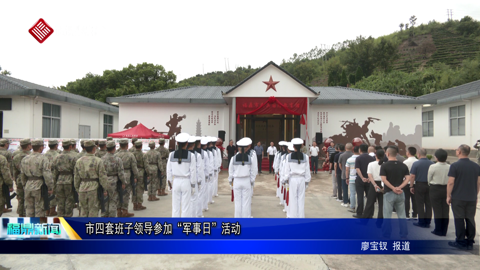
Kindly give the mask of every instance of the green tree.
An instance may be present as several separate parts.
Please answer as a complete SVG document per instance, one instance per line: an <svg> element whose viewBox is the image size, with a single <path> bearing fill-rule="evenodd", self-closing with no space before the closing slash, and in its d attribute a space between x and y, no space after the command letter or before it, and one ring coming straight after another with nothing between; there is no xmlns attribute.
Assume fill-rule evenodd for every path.
<svg viewBox="0 0 480 270"><path fill-rule="evenodd" d="M466 36L468 36L475 33L479 28L480 30L480 23L479 23L475 21L470 17L469 16L465 16L465 17L461 19L456 28L460 33Z"/></svg>
<svg viewBox="0 0 480 270"><path fill-rule="evenodd" d="M375 46L373 54L373 58L376 66L380 69L386 72L390 70L393 62L398 58L397 50L397 46L392 42L382 37L379 44Z"/></svg>
<svg viewBox="0 0 480 270"><path fill-rule="evenodd" d="M402 23L399 24L400 30L401 31L403 31L404 24Z"/></svg>
<svg viewBox="0 0 480 270"><path fill-rule="evenodd" d="M10 76L11 74L11 72L7 70L2 70L0 73L1 75Z"/></svg>
<svg viewBox="0 0 480 270"><path fill-rule="evenodd" d="M339 85L345 87L348 85L348 82L345 70L343 70L341 76Z"/></svg>
<svg viewBox="0 0 480 270"><path fill-rule="evenodd" d="M364 76L363 73L363 71L359 65L356 70L355 77L355 81L358 82L362 80Z"/></svg>
<svg viewBox="0 0 480 270"><path fill-rule="evenodd" d="M348 49L344 52L346 52L345 63L349 72L355 72L356 67L360 66L363 71L365 76L367 77L372 73L375 68L374 51L374 38L370 36L371 37L366 38L359 35L356 40L348 42Z"/></svg>
<svg viewBox="0 0 480 270"><path fill-rule="evenodd" d="M355 80L355 74L351 73L353 74L351 74L348 76L348 80L351 85L354 85L356 81Z"/></svg>

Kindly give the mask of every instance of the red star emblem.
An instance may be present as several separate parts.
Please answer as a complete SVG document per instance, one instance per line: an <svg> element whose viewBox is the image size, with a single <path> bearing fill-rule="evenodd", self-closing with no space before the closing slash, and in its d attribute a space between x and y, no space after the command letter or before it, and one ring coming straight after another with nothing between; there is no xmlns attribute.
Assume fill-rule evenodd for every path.
<svg viewBox="0 0 480 270"><path fill-rule="evenodd" d="M263 83L267 85L266 93L269 89L274 89L272 90L276 91L275 85L279 83L279 81L273 81L272 76L270 76L270 80L268 81L263 81Z"/></svg>

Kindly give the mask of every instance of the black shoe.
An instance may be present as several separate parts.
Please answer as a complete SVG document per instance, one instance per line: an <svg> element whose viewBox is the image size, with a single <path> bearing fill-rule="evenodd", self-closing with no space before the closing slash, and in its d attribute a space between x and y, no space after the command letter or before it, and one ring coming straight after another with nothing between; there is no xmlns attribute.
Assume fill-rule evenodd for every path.
<svg viewBox="0 0 480 270"><path fill-rule="evenodd" d="M355 214L353 215L352 216L352 217L357 218L361 218L363 217Z"/></svg>
<svg viewBox="0 0 480 270"><path fill-rule="evenodd" d="M414 222L413 225L419 227L424 228L428 228L426 226L417 222Z"/></svg>
<svg viewBox="0 0 480 270"><path fill-rule="evenodd" d="M448 244L449 246L457 248L461 250L467 250L467 247L458 243L459 242L453 241L452 242L448 242Z"/></svg>
<svg viewBox="0 0 480 270"><path fill-rule="evenodd" d="M351 207L348 211L352 213L356 213L355 209L351 209Z"/></svg>
<svg viewBox="0 0 480 270"><path fill-rule="evenodd" d="M440 233L437 233L435 230L430 232L433 234L439 236L447 236Z"/></svg>
<svg viewBox="0 0 480 270"><path fill-rule="evenodd" d="M471 245L467 245L467 250L473 250L473 244Z"/></svg>

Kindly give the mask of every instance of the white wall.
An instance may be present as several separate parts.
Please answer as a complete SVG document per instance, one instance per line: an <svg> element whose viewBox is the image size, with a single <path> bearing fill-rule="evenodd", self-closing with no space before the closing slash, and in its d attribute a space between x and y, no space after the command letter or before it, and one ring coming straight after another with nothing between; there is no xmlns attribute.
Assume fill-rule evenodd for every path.
<svg viewBox="0 0 480 270"><path fill-rule="evenodd" d="M27 137L34 138L42 138L42 122L43 102L61 106L61 117L60 138L78 138L79 125L87 125L91 127L91 138L103 138L103 114L113 115L114 119L113 132L118 131L118 113L106 112L98 109L87 107L65 102L61 102L38 97L35 99L31 97L16 97L12 97L12 111L4 111L3 122L4 138L23 138ZM4 132L8 129L8 133Z"/></svg>
<svg viewBox="0 0 480 270"><path fill-rule="evenodd" d="M314 141L316 132L322 132L324 140L329 137L341 134L345 135L344 130L341 126L345 120L352 121L355 119L359 127L363 126L368 117L373 117L381 120L368 124L367 137L372 145L375 141L369 137L372 130L376 133L382 135L381 146L387 145L388 141L394 142L397 139L403 142L408 146L413 145L421 146L421 106L417 105L325 105L310 105L310 114L308 118L310 141ZM355 134L352 136L359 136L359 134ZM325 114L325 119L322 118Z"/></svg>
<svg viewBox="0 0 480 270"><path fill-rule="evenodd" d="M423 137L422 139L424 148L436 149L438 148L451 149L455 149L462 144L467 144L471 146L480 138L480 126L474 121L480 119L480 98L472 100L468 100L447 104L435 105L423 108L424 113L425 112L434 110L434 132L433 137ZM451 107L465 105L465 136L450 136L450 119L449 108Z"/></svg>
<svg viewBox="0 0 480 270"><path fill-rule="evenodd" d="M223 105L187 104L165 104L143 103L120 103L119 127L119 131L123 131L126 125L135 120L150 129L154 128L159 132L163 132L167 133L170 129L165 125L176 112L179 117L186 116L186 118L180 121L177 125L182 127L181 132L185 132L191 135L196 135L197 120L201 122L201 136L217 136L220 129L226 131L226 142L230 137L230 126L229 105ZM211 120L208 125L209 115L215 116L219 115L218 123Z"/></svg>

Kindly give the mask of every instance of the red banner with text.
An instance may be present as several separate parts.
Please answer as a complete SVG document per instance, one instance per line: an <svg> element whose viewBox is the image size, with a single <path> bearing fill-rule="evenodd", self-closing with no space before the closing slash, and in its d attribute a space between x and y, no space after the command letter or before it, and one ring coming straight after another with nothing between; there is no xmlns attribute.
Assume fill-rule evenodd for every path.
<svg viewBox="0 0 480 270"><path fill-rule="evenodd" d="M288 114L301 115L307 113L307 98L277 98L273 97L267 98L252 98L236 97L236 115L255 114Z"/></svg>

